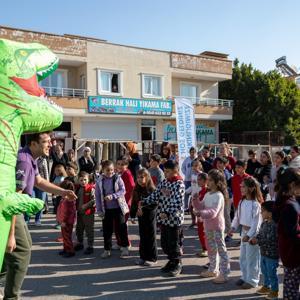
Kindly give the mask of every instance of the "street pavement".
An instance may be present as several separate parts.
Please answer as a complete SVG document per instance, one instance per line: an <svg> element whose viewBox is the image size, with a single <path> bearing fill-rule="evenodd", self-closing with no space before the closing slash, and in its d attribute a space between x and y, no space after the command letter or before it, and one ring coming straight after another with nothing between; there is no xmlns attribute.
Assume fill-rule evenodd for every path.
<svg viewBox="0 0 300 300"><path fill-rule="evenodd" d="M29 226L33 242L31 263L22 289L22 299L33 300L51 299L55 300L68 299L116 299L120 300L131 299L170 299L174 300L183 299L230 299L234 300L243 299L265 299L255 294L255 289L249 290L242 290L237 288L234 283L239 279L239 251L237 246L238 236L228 248L231 261L231 270L230 279L228 283L220 285L213 284L210 279L201 279L198 274L203 270L202 266L208 262L208 258L199 258L195 255L199 250L199 243L196 229L188 228L191 219L187 218L184 228L184 241L183 272L178 278L163 277L159 270L166 262L166 258L159 247L159 260L157 265L150 267L144 267L136 266L134 262L138 257L138 229L137 225L128 224L132 246L129 257L125 259L119 259L119 251L113 251L111 258L103 260L100 256L103 250L103 241L100 223L97 218L95 233L95 250L93 255L84 255L82 250L71 258L63 258L57 254L62 248L62 244L55 241L59 234L59 230L54 229L55 219L53 214L43 215L43 227ZM281 283L283 270L281 266L279 270ZM159 236L157 242L160 246ZM282 283L279 288L282 290Z"/></svg>

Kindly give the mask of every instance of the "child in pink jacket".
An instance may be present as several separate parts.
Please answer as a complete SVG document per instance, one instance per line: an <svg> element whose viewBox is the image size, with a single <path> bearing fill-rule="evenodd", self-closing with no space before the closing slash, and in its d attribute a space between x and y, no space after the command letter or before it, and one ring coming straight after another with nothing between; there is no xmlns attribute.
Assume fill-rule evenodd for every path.
<svg viewBox="0 0 300 300"><path fill-rule="evenodd" d="M224 237L225 224L224 213L224 208L225 202L224 197L228 198L226 182L223 172L215 169L208 172L208 186L209 192L205 194L203 201L200 202L199 206L199 210L195 210L195 214L201 217L204 223L205 232L207 241L208 253L210 264L208 271L205 271L200 274L201 277L210 278L210 277L214 278L213 283L224 283L228 281L228 275L230 271L229 259L227 253ZM220 255L220 267L218 264L217 256Z"/></svg>

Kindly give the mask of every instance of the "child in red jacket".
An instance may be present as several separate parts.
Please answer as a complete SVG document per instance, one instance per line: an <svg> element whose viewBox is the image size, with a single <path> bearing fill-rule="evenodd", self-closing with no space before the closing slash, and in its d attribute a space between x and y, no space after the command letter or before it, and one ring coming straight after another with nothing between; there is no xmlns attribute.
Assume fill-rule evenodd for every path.
<svg viewBox="0 0 300 300"><path fill-rule="evenodd" d="M58 253L66 258L71 257L75 255L72 239L73 228L76 218L76 200L67 198L62 198L59 205L57 212L57 220L61 225L61 232L63 239L63 250ZM60 186L65 189L74 191L74 186L72 182L65 179Z"/></svg>
<svg viewBox="0 0 300 300"><path fill-rule="evenodd" d="M84 231L87 237L88 246L84 252L84 254L88 255L93 253L94 235L94 225L95 203L95 185L89 183L89 174L81 170L78 177L79 186L76 186L77 204L77 218L76 233L78 244L74 247L76 252L84 248L83 242L84 236Z"/></svg>
<svg viewBox="0 0 300 300"><path fill-rule="evenodd" d="M123 156L118 158L116 164L117 172L120 174L125 186L126 193L125 194L125 199L128 206L129 210L130 211L132 200L133 191L135 186L135 184L133 176L131 172L128 168L129 162L127 158ZM117 226L114 226L114 229L117 241L117 245L113 245L112 249L120 249L121 241L119 232L116 230ZM126 234L129 246L131 244L130 239L129 241L127 228L126 226ZM125 215L125 221L127 222L129 217L129 213Z"/></svg>
<svg viewBox="0 0 300 300"><path fill-rule="evenodd" d="M235 165L235 170L236 174L231 178L232 189L233 197L233 203L235 212L238 209L239 203L241 200L242 199L241 184L246 177L247 179L250 175L246 173L247 166L247 162L244 160L238 160Z"/></svg>
<svg viewBox="0 0 300 300"><path fill-rule="evenodd" d="M199 197L193 199L193 206L195 210L199 210L199 206L200 202L204 199L204 197L208 190L207 191L207 187L208 175L205 173L200 173L198 176L198 184L201 189L199 193ZM201 217L197 217L197 220L198 234L202 249L197 255L200 257L208 257L207 250L206 238L205 235L203 221Z"/></svg>

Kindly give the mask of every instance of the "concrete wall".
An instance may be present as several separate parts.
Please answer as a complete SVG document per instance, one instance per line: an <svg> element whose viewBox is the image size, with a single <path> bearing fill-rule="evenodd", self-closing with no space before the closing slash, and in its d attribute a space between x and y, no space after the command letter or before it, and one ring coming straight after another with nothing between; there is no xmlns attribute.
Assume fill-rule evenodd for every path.
<svg viewBox="0 0 300 300"><path fill-rule="evenodd" d="M172 81L172 95L175 96L180 96L180 84L183 83L189 83L193 84L198 85L198 93L197 97L214 98L218 98L218 83L214 81L196 80L187 79L183 78L174 78L173 76Z"/></svg>
<svg viewBox="0 0 300 300"><path fill-rule="evenodd" d="M88 42L88 83L87 88L91 91L90 95L97 95L97 68L102 69L114 70L123 72L123 96L125 97L142 98L142 73L146 74L163 75L163 96L164 98L171 95L171 76L169 62L169 54L165 52L161 52L127 47L102 43Z"/></svg>

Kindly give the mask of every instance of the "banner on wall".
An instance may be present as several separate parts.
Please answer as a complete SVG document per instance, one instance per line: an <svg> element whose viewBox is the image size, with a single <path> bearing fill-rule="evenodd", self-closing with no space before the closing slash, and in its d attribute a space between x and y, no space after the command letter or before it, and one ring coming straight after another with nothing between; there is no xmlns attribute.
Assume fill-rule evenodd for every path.
<svg viewBox="0 0 300 300"><path fill-rule="evenodd" d="M172 114L172 101L168 100L154 100L144 99L126 98L116 97L94 96L88 96L88 113L111 114L117 114L136 115L171 116Z"/></svg>
<svg viewBox="0 0 300 300"><path fill-rule="evenodd" d="M203 121L200 123L196 123L196 139L197 143L213 144L217 143L216 135L216 131L215 124L207 124ZM176 124L172 122L168 122L164 124L164 141L168 141L173 142L177 141L177 137Z"/></svg>
<svg viewBox="0 0 300 300"><path fill-rule="evenodd" d="M194 109L193 105L190 100L183 98L175 98L175 103L177 135L179 162L180 168L185 158L189 156L189 149L196 146L196 133L195 122Z"/></svg>

